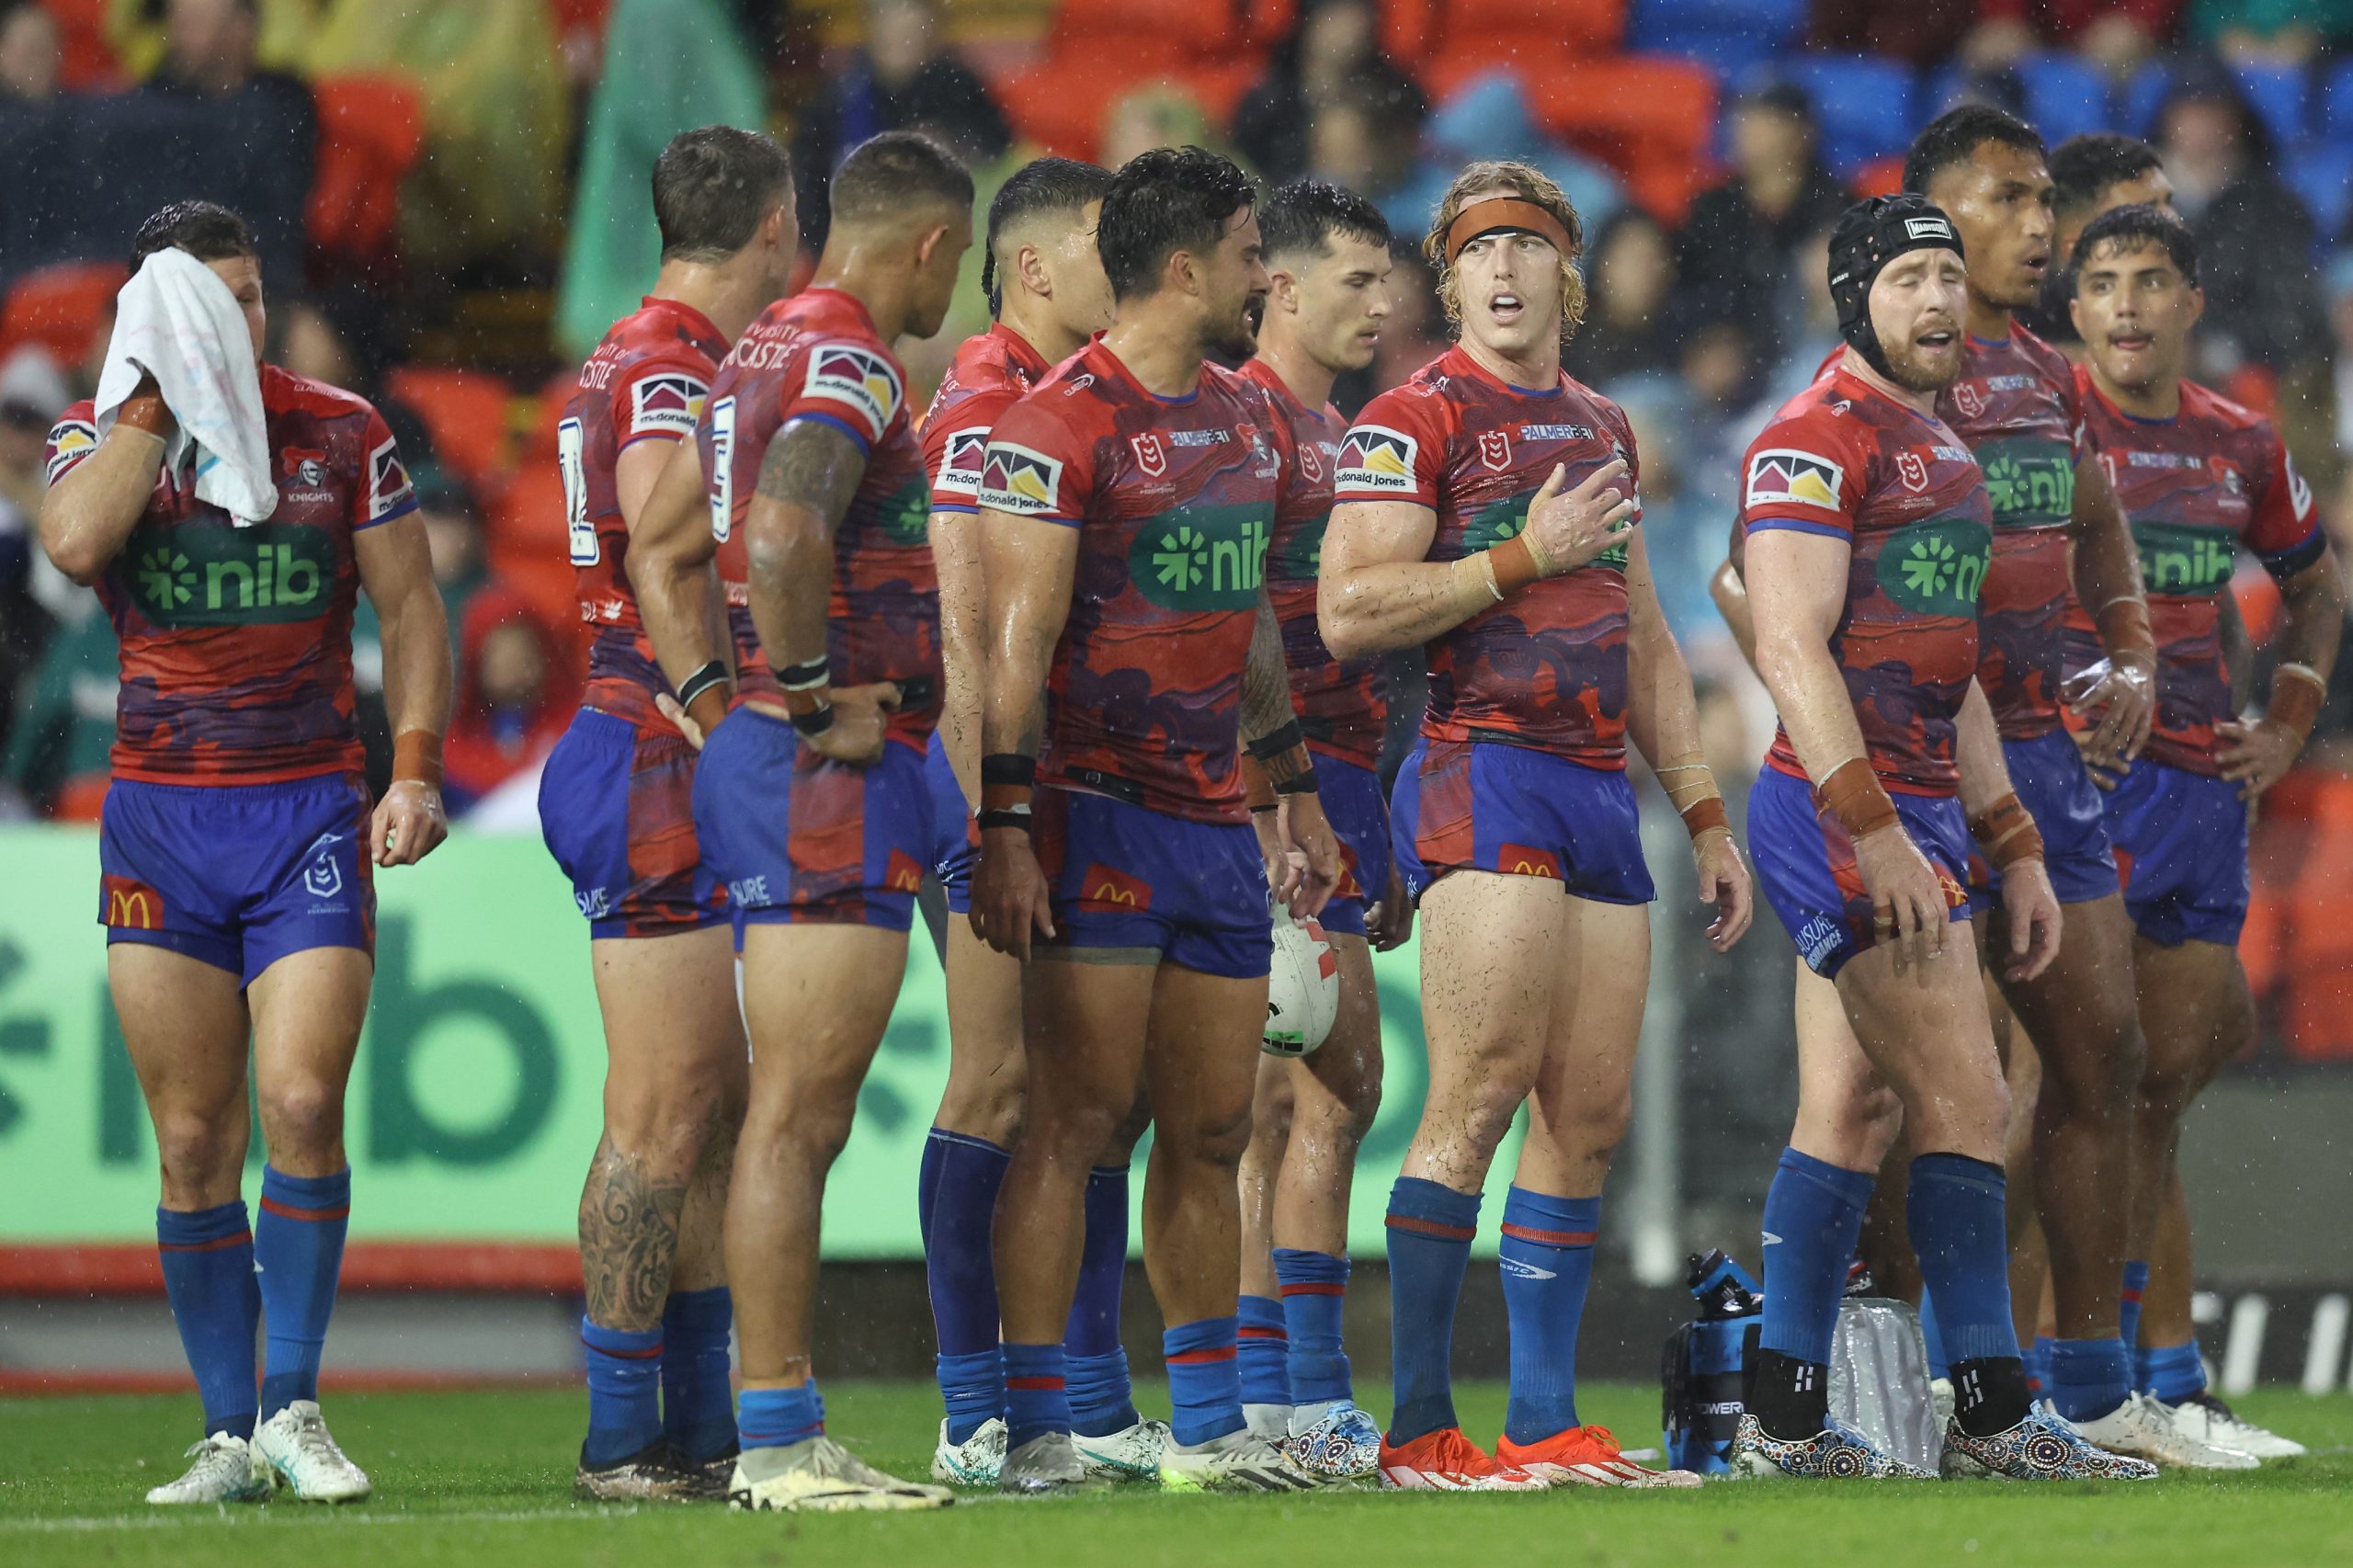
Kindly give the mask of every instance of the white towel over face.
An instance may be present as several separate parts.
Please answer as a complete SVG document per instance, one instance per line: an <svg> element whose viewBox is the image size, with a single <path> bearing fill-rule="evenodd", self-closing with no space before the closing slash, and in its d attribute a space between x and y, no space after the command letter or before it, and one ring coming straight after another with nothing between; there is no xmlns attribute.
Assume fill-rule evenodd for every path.
<svg viewBox="0 0 2353 1568"><path fill-rule="evenodd" d="M222 508L241 527L272 516L279 501L271 470L258 373L244 313L228 285L206 265L176 247L153 253L118 295L118 316L95 397L96 420L101 434L111 427L120 405L135 392L142 374L152 374L178 426L165 459L176 470L193 443L197 497Z"/></svg>

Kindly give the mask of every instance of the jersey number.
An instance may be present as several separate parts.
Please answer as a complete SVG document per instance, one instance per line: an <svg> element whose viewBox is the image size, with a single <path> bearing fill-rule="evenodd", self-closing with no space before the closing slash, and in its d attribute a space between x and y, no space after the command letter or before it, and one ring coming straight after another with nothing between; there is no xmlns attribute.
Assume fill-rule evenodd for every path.
<svg viewBox="0 0 2353 1568"><path fill-rule="evenodd" d="M733 478L732 459L735 432L736 399L732 396L713 402L708 412L711 433L711 455L713 477L709 494L713 538L723 543L732 534Z"/></svg>
<svg viewBox="0 0 2353 1568"><path fill-rule="evenodd" d="M563 492L571 562L576 566L593 565L601 559L601 544L588 515L585 481L585 427L580 420L567 417L558 427L558 460Z"/></svg>

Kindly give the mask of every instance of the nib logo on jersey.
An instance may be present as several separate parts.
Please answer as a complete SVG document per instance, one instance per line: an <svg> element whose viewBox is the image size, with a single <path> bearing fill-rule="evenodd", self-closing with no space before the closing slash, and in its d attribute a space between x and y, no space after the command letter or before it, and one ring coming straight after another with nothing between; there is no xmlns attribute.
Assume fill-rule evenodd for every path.
<svg viewBox="0 0 2353 1568"><path fill-rule="evenodd" d="M2214 529L2157 523L2136 522L2131 525L2148 593L2186 597L2212 597L2232 579L2234 563L2234 545L2227 537Z"/></svg>
<svg viewBox="0 0 2353 1568"><path fill-rule="evenodd" d="M2075 482L2073 455L2066 442L2027 437L1989 442L1978 447L1975 455L1983 472L1997 528L2047 527L2068 522L2072 515Z"/></svg>
<svg viewBox="0 0 2353 1568"><path fill-rule="evenodd" d="M1897 531L1881 546L1876 562L1880 587L1901 608L1924 616L1974 619L1990 557L1991 529L1971 519L1949 517L1922 521Z"/></svg>
<svg viewBox="0 0 2353 1568"><path fill-rule="evenodd" d="M1271 508L1263 503L1183 506L1145 520L1137 529L1130 551L1129 577L1148 601L1164 608L1183 610L1233 610L1253 608L1259 593L1270 535Z"/></svg>
<svg viewBox="0 0 2353 1568"><path fill-rule="evenodd" d="M297 622L324 614L335 577L334 538L323 530L295 524L260 523L239 528L223 523L193 522L167 528L143 527L134 532L127 552L129 587L141 613L156 626L167 628Z"/></svg>

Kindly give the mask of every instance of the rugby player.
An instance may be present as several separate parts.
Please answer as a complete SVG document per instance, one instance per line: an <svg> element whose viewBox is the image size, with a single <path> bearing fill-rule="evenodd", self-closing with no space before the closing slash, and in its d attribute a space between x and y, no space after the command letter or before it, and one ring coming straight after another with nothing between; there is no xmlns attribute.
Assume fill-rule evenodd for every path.
<svg viewBox="0 0 2353 1568"><path fill-rule="evenodd" d="M1892 1088L1913 1149L1906 1209L1910 1233L1950 1356L1957 1405L1945 1428L1945 1473L2029 1479L2154 1476L2154 1466L2098 1450L2031 1401L2011 1321L2006 1266L2003 1147L2006 1101L1973 945L1964 883L1972 827L2004 876L2009 977L2040 974L2059 947L2062 922L2035 824L2011 791L1995 718L1978 683L1977 609L1992 544L1992 506L1978 462L1934 411L1962 369L1967 294L1961 240L1937 206L1911 194L1857 203L1834 229L1827 267L1847 349L1835 369L1782 409L1748 450L1740 524L1757 665L1783 721L1751 796L1749 820L1765 892L1810 967L1832 981L1870 1068L1841 1085L1855 1097ZM1828 1360L1838 1302L1876 1166L1793 1144L1783 1155L1766 1205L1767 1312L1734 1458L1745 1471L1823 1477L1920 1476L1827 1415Z"/></svg>
<svg viewBox="0 0 2353 1568"><path fill-rule="evenodd" d="M1156 1128L1144 1195L1146 1262L1160 1306L1174 1418L1158 1470L1166 1489L1282 1490L1313 1479L1245 1426L1237 1365L1238 1161L1245 1141L1271 949L1265 870L1246 810L1238 742L1248 744L1287 801L1285 842L1309 858L1293 913L1318 911L1339 879L1339 853L1313 793L1318 778L1295 727L1279 629L1260 579L1292 454L1290 426L1258 385L1205 363L1208 353L1252 353L1251 310L1268 290L1248 178L1216 154L1190 147L1144 153L1122 168L1103 201L1096 238L1115 302L1114 324L995 421L978 494L988 607L974 931L1023 960L1028 1114L998 1199L995 1240L1008 1394L1008 1449L999 1485L1010 1494L1060 1491L1081 1482L1062 1340L1082 1252L1086 1177L1144 1084Z"/></svg>
<svg viewBox="0 0 2353 1568"><path fill-rule="evenodd" d="M702 866L690 806L695 752L656 703L671 693L642 626L626 571L631 534L665 464L693 433L719 361L749 322L784 291L797 244L789 158L769 137L719 125L680 133L654 163L652 208L663 240L661 269L641 308L615 324L583 367L557 432L569 540L583 619L594 631L583 707L541 773L542 833L590 926L592 965L608 1046L603 1131L578 1210L590 1415L574 1484L581 1495L610 1500L720 1496L733 1460L734 1423L729 1376L730 1306L721 1246L727 1177L745 1093L746 1054L725 895Z"/></svg>
<svg viewBox="0 0 2353 1568"><path fill-rule="evenodd" d="M301 1501L355 1501L371 1488L324 1425L316 1388L352 1200L342 1125L346 1085L369 1002L375 932L373 868L415 864L447 836L439 788L452 674L447 623L409 480L385 422L364 399L260 362L267 314L256 239L240 215L208 201L181 201L153 214L136 233L131 266L170 247L202 262L234 301L250 336L215 347L256 360L277 509L246 525L196 494L196 453L149 376L100 429L88 399L67 409L50 434L40 542L63 574L97 591L121 645L117 737L101 825L99 919L108 930L109 992L156 1135L162 1176L156 1231L166 1292L203 1404L205 1429L186 1474L146 1494L153 1505L260 1501L281 1485ZM370 804L355 714L350 623L362 589L380 619L395 762L385 798ZM267 1156L256 1223L239 1194L249 1143L247 1051ZM267 1333L256 1403L256 1328Z"/></svg>
<svg viewBox="0 0 2353 1568"><path fill-rule="evenodd" d="M905 1483L866 1464L827 1436L811 1359L824 1177L847 1137L858 1094L896 998L932 824L922 758L935 719L940 674L926 484L893 340L938 331L971 233L972 185L956 157L923 133L886 131L854 149L831 179L832 225L810 287L764 312L721 366L695 437L665 469L631 558L648 629L672 687L722 717L713 725L673 701L689 741L700 740L692 812L704 856L745 923L742 985L752 1049L750 1096L733 1171L724 1240L744 1377L730 1502L740 1508L835 1510L941 1506L947 1489ZM711 627L709 569L715 553L731 598L743 583L733 683ZM706 538L682 520L700 491Z"/></svg>
<svg viewBox="0 0 2353 1568"><path fill-rule="evenodd" d="M1380 1426L1356 1405L1341 1330L1348 1268L1347 1226L1358 1148L1378 1111L1382 1066L1370 943L1394 948L1410 933L1412 907L1397 886L1390 851L1388 812L1377 773L1388 708L1381 659L1336 660L1316 631L1316 577L1336 460L1347 426L1329 403L1335 379L1371 364L1391 304L1389 226L1371 202L1328 182L1302 179L1277 188L1258 214L1271 285L1258 330L1258 352L1240 372L1262 386L1292 429L1298 471L1269 543L1267 585L1281 628L1293 699L1320 782L1320 799L1343 850L1344 878L1319 918L1338 963L1339 1003L1329 1035L1315 1053L1297 1062L1268 1056L1260 1062L1251 1142L1242 1161L1243 1234L1240 1348L1245 1416L1312 1473L1333 1478L1370 1475L1377 1468ZM1265 850L1279 852L1272 810L1254 808Z"/></svg>
<svg viewBox="0 0 2353 1568"><path fill-rule="evenodd" d="M926 471L930 477L931 538L940 590L944 699L925 766L934 801L932 864L952 916L967 916L973 844L970 801L978 800L983 596L974 517L986 439L997 417L1058 363L1110 324L1111 300L1096 244L1096 222L1112 175L1090 164L1045 157L1017 170L991 201L983 278L996 323L961 346L921 426ZM1021 1119L1024 1078L1019 963L983 944L963 917L949 921L945 956L951 1049L949 1080L925 1149L917 1195L938 1342L938 1378L947 1409L932 1465L934 1479L993 1486L1005 1453L1005 1384L991 1241L994 1209ZM1167 1426L1138 1416L1119 1331L1128 1248L1129 1164L1137 1129L1117 1134L1086 1178L1086 1239L1075 1300L1063 1338L1075 1444L1090 1472L1106 1479L1155 1479Z"/></svg>
<svg viewBox="0 0 2353 1568"><path fill-rule="evenodd" d="M2287 772L2312 731L2335 663L2346 602L2341 576L2309 489L2268 421L2183 378L2188 335L2203 309L2195 238L2168 210L2135 204L2109 210L2085 228L2071 260L2077 282L2072 314L2086 350L2079 374L2088 425L2135 531L2149 587L2159 652L2157 733L2106 800L2109 826L2127 870L2123 900L2135 927L2135 969L2150 1059L2138 1100L2129 1290L2145 1280L2152 1247L2165 1230L2178 1233L2177 1299L2138 1323L2136 1381L2168 1408L2187 1436L2261 1458L2302 1451L2301 1446L2240 1420L2211 1398L2188 1312L2188 1220L2174 1164L2181 1116L2216 1072L2252 1039L2254 1008L2236 947L2248 900L2247 805ZM2234 718L2219 624L2237 547L2255 553L2279 585L2286 610L2267 711L2250 723Z"/></svg>
<svg viewBox="0 0 2353 1568"><path fill-rule="evenodd" d="M2147 203L2171 209L2173 188L2157 150L2147 142L2120 133L2102 131L2076 135L2051 150L2048 166L2053 184L2052 267L2047 268L2034 304L2018 312L2036 335L2075 359L2080 356L2080 341L2069 314L2074 282L2066 265L2084 227L2101 213L2116 206Z"/></svg>
<svg viewBox="0 0 2353 1568"><path fill-rule="evenodd" d="M1690 676L1660 611L1639 532L1638 456L1622 412L1561 371L1561 350L1582 316L1579 218L1551 179L1518 163L1479 162L1448 188L1424 243L1459 345L1364 409L1344 442L1318 587L1322 640L1343 660L1429 644L1430 704L1393 791L1392 850L1421 914L1423 1012L1431 1068L1427 1101L1386 1212L1393 1306L1394 1414L1378 1458L1387 1485L1451 1489L1698 1483L1688 1473L1650 1471L1625 1460L1607 1428L1581 1425L1574 1395L1576 1334L1591 1269L1604 1176L1631 1115L1631 1074L1647 979L1652 881L1642 857L1635 795L1623 769L1629 735L1651 761L1691 831L1700 896L1718 906L1711 940L1726 949L1747 926L1751 885L1700 750ZM1502 1221L1501 1270L1511 1330L1510 1404L1496 1454L1490 1457L1460 1430L1449 1375L1452 1324L1490 1163L1522 1104L1530 1119Z"/></svg>

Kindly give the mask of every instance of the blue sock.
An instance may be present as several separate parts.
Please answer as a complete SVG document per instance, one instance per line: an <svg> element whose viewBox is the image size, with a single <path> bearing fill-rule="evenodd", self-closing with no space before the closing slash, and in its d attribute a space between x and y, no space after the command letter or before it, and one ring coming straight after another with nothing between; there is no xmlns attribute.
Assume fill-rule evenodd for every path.
<svg viewBox="0 0 2353 1568"><path fill-rule="evenodd" d="M1924 1290L1919 1306L1919 1317L1931 1379L1949 1380L1950 1376L1949 1365L1943 1353L1941 1339L1937 1324L1932 1294Z"/></svg>
<svg viewBox="0 0 2353 1568"><path fill-rule="evenodd" d="M2181 1346L2155 1348L2141 1348L2135 1354L2136 1378L2140 1387L2167 1404L2177 1404L2203 1392L2208 1385L2204 1366L2196 1340Z"/></svg>
<svg viewBox="0 0 2353 1568"><path fill-rule="evenodd" d="M158 1248L168 1299L188 1361L199 1385L208 1436L222 1433L250 1438L256 1422L256 1336L262 1311L254 1266L254 1244L245 1205L240 1200L197 1211L157 1210Z"/></svg>
<svg viewBox="0 0 2353 1568"><path fill-rule="evenodd" d="M2021 1359L2030 1392L2038 1398L2051 1397L2053 1378L2052 1348L2057 1342L2049 1336L2037 1335L2030 1345L2021 1346Z"/></svg>
<svg viewBox="0 0 2353 1568"><path fill-rule="evenodd" d="M1186 1447L1205 1443L1243 1429L1242 1386L1237 1350L1238 1320L1231 1316L1199 1320L1166 1329L1163 1335L1164 1357L1168 1375L1174 1441Z"/></svg>
<svg viewBox="0 0 2353 1568"><path fill-rule="evenodd" d="M1243 1294L1238 1301L1238 1355L1243 1403L1288 1406L1292 1403L1288 1369L1289 1347L1284 1308L1277 1299Z"/></svg>
<svg viewBox="0 0 2353 1568"><path fill-rule="evenodd" d="M1292 1402L1300 1407L1353 1399L1349 1362L1345 1349L1342 1328L1349 1260L1345 1256L1279 1246L1273 1253L1289 1345L1288 1373Z"/></svg>
<svg viewBox="0 0 2353 1568"><path fill-rule="evenodd" d="M2128 1348L2137 1347L2143 1297L2150 1276L2150 1264L2140 1261L2129 1261L2124 1265L2120 1300L2120 1337Z"/></svg>
<svg viewBox="0 0 2353 1568"><path fill-rule="evenodd" d="M1482 1195L1460 1193L1422 1178L1400 1177L1393 1186L1385 1221L1387 1252L1391 1268L1393 1410L1389 1436L1392 1444L1401 1446L1431 1432L1460 1426L1451 1397L1450 1361L1452 1329L1477 1221Z"/></svg>
<svg viewBox="0 0 2353 1568"><path fill-rule="evenodd" d="M596 1324L584 1314L580 1324L590 1403L588 1433L582 1449L582 1463L593 1468L613 1465L642 1450L664 1436L664 1425L660 1408L660 1372L664 1336L661 1327L643 1331L608 1329Z"/></svg>
<svg viewBox="0 0 2353 1568"><path fill-rule="evenodd" d="M1922 1276L1935 1302L1938 1328L1947 1363L2018 1358L2008 1290L2005 1211L2006 1183L2003 1167L1951 1153L1933 1153L1918 1156L1911 1163L1907 1218Z"/></svg>
<svg viewBox="0 0 2353 1568"><path fill-rule="evenodd" d="M1766 1199L1762 1221L1765 1296L1759 1346L1824 1368L1830 1363L1840 1301L1874 1183L1873 1175L1840 1168L1791 1148L1784 1148Z"/></svg>
<svg viewBox="0 0 2353 1568"><path fill-rule="evenodd" d="M261 1191L261 1215L255 1228L254 1250L267 1338L259 1414L264 1421L295 1400L315 1400L324 1337L335 1298L351 1202L349 1168L324 1177L296 1177L265 1164Z"/></svg>
<svg viewBox="0 0 2353 1568"><path fill-rule="evenodd" d="M664 1434L688 1460L703 1463L723 1453L735 1437L730 1371L732 1299L725 1285L670 1295L664 1314L660 1368Z"/></svg>
<svg viewBox="0 0 2353 1568"><path fill-rule="evenodd" d="M1008 1343L1002 1346L1006 1381L1009 1450L1046 1433L1072 1431L1072 1404L1067 1389L1065 1350L1063 1345L1018 1345Z"/></svg>
<svg viewBox="0 0 2353 1568"><path fill-rule="evenodd" d="M992 1258L993 1214L1010 1153L994 1143L934 1128L924 1144L920 1209L929 1297L938 1344L937 1376L948 1416L949 1442L961 1443L1004 1409L1004 1372L998 1347L998 1307Z"/></svg>
<svg viewBox="0 0 2353 1568"><path fill-rule="evenodd" d="M2060 1415L2071 1421L2096 1420L2116 1410L2131 1392L2131 1359L2120 1340L2037 1340L2037 1352L2046 1358L2040 1369L2029 1363L2029 1378L2040 1377L2042 1393L2050 1398Z"/></svg>
<svg viewBox="0 0 2353 1568"><path fill-rule="evenodd" d="M797 1388L745 1389L740 1396L738 1413L739 1441L743 1449L790 1446L823 1434L824 1424L824 1400L813 1377Z"/></svg>
<svg viewBox="0 0 2353 1568"><path fill-rule="evenodd" d="M1578 1330L1590 1279L1601 1199L1540 1194L1514 1186L1509 1190L1502 1223L1499 1260L1510 1335L1509 1384L1505 1432L1515 1443L1532 1444L1580 1425L1575 1407L1575 1363Z"/></svg>
<svg viewBox="0 0 2353 1568"><path fill-rule="evenodd" d="M1082 1436L1102 1437L1135 1426L1141 1418L1133 1404L1128 1360L1120 1341L1121 1303L1127 1260L1129 1228L1129 1173L1126 1166L1095 1167L1086 1183L1085 1202L1086 1235L1076 1289L1064 1335L1072 1430Z"/></svg>

